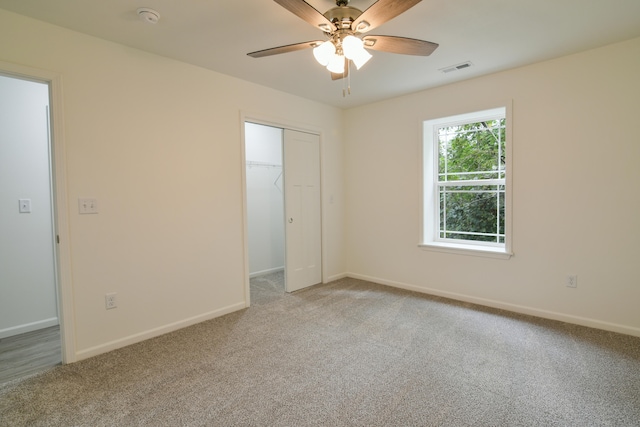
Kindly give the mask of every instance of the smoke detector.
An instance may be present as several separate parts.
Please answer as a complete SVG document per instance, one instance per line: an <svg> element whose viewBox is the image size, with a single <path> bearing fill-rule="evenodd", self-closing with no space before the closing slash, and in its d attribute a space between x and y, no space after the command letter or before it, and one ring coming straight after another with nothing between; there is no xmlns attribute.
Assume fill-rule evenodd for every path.
<svg viewBox="0 0 640 427"><path fill-rule="evenodd" d="M143 21L151 24L155 24L159 21L160 17L160 13L152 9L143 7L138 9L137 10L138 17Z"/></svg>

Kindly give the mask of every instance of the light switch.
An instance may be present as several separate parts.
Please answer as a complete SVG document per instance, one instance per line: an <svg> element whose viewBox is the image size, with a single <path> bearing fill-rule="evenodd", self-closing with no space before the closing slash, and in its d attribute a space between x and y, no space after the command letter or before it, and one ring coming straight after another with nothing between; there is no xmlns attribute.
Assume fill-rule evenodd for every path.
<svg viewBox="0 0 640 427"><path fill-rule="evenodd" d="M79 210L79 214L98 214L97 200L93 198L78 198Z"/></svg>
<svg viewBox="0 0 640 427"><path fill-rule="evenodd" d="M31 213L31 199L19 199L19 212L22 213Z"/></svg>

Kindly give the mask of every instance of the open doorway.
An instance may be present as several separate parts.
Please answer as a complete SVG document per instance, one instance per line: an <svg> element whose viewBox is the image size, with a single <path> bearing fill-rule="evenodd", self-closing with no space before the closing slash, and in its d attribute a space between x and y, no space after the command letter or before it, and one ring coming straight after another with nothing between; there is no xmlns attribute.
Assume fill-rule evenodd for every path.
<svg viewBox="0 0 640 427"><path fill-rule="evenodd" d="M0 383L21 377L61 363L62 353L58 297L55 233L51 134L50 123L50 88L47 82L36 81L0 74L0 211L2 218L0 225L0 351L2 357L0 372Z"/></svg>
<svg viewBox="0 0 640 427"><path fill-rule="evenodd" d="M259 304L285 293L285 230L284 207L283 146L283 129L274 127L246 122L245 127L245 154L247 227L250 287L252 303Z"/></svg>

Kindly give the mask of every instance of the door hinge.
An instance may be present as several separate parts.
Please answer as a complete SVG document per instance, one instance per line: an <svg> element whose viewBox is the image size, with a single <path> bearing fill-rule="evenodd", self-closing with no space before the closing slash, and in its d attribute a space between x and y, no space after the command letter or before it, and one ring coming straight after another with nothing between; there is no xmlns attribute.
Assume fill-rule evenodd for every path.
<svg viewBox="0 0 640 427"><path fill-rule="evenodd" d="M59 244L60 242L60 240L59 235L56 235L56 243Z"/></svg>

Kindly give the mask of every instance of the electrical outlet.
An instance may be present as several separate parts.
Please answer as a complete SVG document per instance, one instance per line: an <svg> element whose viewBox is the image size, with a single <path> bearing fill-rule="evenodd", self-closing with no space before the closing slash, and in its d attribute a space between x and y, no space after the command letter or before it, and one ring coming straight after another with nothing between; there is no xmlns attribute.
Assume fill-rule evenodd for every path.
<svg viewBox="0 0 640 427"><path fill-rule="evenodd" d="M110 293L105 295L105 306L107 310L117 308L117 306L116 293Z"/></svg>
<svg viewBox="0 0 640 427"><path fill-rule="evenodd" d="M572 288L577 288L577 275L567 275L565 281L566 286Z"/></svg>

